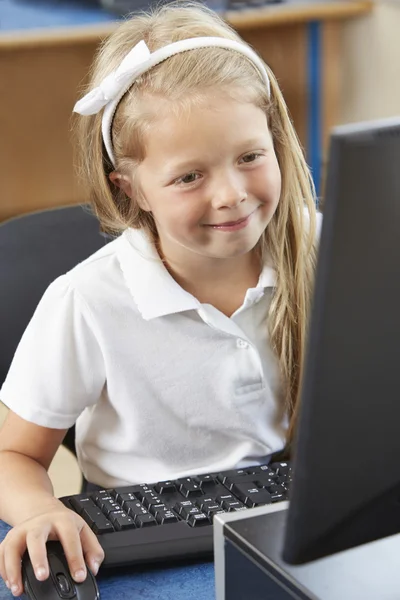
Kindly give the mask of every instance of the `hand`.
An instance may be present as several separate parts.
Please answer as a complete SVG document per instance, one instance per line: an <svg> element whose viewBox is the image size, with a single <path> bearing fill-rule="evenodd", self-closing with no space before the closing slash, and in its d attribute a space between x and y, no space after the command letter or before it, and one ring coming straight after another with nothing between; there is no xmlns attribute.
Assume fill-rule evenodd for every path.
<svg viewBox="0 0 400 600"><path fill-rule="evenodd" d="M104 552L99 543L95 534L80 516L59 503L43 512L19 524L9 531L0 546L0 574L7 586L15 596L19 596L23 591L21 572L21 558L27 548L34 571L38 580L43 581L49 577L49 567L47 558L46 545L47 540L59 540L63 547L72 577L77 583L85 580L87 574L86 569L86 563L95 576L104 557Z"/></svg>

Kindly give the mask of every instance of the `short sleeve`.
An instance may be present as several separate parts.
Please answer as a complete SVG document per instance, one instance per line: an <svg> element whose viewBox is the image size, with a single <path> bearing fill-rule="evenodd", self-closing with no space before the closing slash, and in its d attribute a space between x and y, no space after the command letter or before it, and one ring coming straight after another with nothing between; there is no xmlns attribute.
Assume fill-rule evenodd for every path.
<svg viewBox="0 0 400 600"><path fill-rule="evenodd" d="M64 275L56 280L48 287L22 337L15 354L6 379L0 392L0 400L22 418L41 426L62 429L71 427L83 410L96 403L100 396L105 382L104 364L96 330L96 326L84 301L69 281L68 276Z"/></svg>

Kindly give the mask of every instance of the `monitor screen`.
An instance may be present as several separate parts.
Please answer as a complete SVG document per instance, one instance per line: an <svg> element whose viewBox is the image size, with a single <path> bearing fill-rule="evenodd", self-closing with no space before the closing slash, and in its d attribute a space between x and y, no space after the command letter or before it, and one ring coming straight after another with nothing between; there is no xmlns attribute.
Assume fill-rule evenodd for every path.
<svg viewBox="0 0 400 600"><path fill-rule="evenodd" d="M324 210L324 217L319 251L298 428L294 449L294 477L291 491L283 557L289 564L299 564L383 537L400 532L400 118L339 127L332 131Z"/></svg>

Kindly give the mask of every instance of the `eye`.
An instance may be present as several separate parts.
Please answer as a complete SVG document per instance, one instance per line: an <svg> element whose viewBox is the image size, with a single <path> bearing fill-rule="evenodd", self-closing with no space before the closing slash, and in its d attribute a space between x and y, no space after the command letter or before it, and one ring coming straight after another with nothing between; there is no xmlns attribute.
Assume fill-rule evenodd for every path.
<svg viewBox="0 0 400 600"><path fill-rule="evenodd" d="M251 152L251 153L244 155L241 159L241 161L245 163L249 163L253 162L262 155L259 153L255 152Z"/></svg>
<svg viewBox="0 0 400 600"><path fill-rule="evenodd" d="M174 184L190 184L195 182L200 175L195 172L191 172L175 180Z"/></svg>

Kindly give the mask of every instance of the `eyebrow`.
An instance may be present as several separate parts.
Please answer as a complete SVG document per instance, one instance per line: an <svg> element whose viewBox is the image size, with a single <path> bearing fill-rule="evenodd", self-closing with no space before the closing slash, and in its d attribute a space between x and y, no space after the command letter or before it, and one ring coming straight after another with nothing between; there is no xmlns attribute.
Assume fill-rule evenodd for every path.
<svg viewBox="0 0 400 600"><path fill-rule="evenodd" d="M173 176L176 174L185 173L198 166L203 160L199 157L195 157L190 159L175 163L170 162L165 164L165 173L169 176ZM237 153L242 154L257 149L265 149L271 145L272 139L268 141L268 145L265 143L266 139L262 139L258 137L256 138L252 138L238 144L238 148Z"/></svg>

